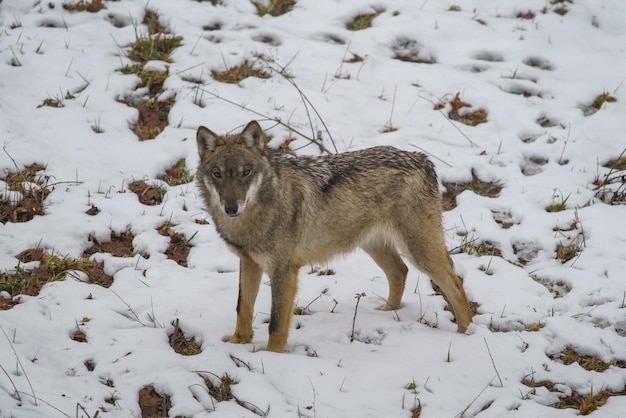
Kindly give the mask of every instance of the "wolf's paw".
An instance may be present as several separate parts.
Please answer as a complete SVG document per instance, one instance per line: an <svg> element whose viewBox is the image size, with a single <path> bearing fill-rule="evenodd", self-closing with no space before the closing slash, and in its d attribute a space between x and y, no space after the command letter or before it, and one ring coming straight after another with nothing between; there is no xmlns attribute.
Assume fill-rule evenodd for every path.
<svg viewBox="0 0 626 418"><path fill-rule="evenodd" d="M400 308L400 306L395 307L390 304L386 302L386 303L378 307L377 310L384 311L394 311Z"/></svg>
<svg viewBox="0 0 626 418"><path fill-rule="evenodd" d="M232 335L224 337L223 340L225 342L237 344L246 344L251 342L252 340L252 336L250 336L244 337L236 333Z"/></svg>

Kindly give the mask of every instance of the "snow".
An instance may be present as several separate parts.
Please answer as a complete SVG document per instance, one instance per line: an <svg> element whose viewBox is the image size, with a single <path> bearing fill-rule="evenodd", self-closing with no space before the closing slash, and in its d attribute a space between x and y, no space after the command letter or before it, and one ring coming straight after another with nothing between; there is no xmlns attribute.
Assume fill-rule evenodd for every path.
<svg viewBox="0 0 626 418"><path fill-rule="evenodd" d="M561 363L552 356L571 344L579 353L626 361L626 205L608 206L595 197L593 180L609 172L603 165L626 149L626 93L622 86L626 72L626 5L620 0L577 1L564 3L570 12L560 17L546 1L459 0L460 11L451 11L447 2L298 0L294 10L280 17L258 16L249 0L224 0L222 5L189 0L105 0L106 9L93 13L64 11L64 1L4 0L0 2L0 164L2 175L33 163L41 163L55 190L46 198L45 213L28 222L0 224L0 271L15 271L18 252L38 246L51 253L78 258L89 245L89 234L101 240L130 228L138 256L124 258L95 254L115 280L109 290L68 275L0 314L0 417L92 416L139 417L138 390L149 384L172 398L171 416L256 417L255 413L232 401L216 403L208 395L198 371L235 378L234 395L273 417L408 417L419 402L422 417L572 417L578 411L551 408L560 395L540 387L533 392L521 383L524 378L553 381L562 393L625 389L626 370L613 366L601 373ZM468 238L497 244L503 258L456 253L452 256L470 299L480 305L471 334L459 335L442 298L435 295L427 277L411 267L402 306L397 312L377 311L388 290L383 273L360 251L330 262L335 275L317 276L302 268L297 303L312 313L294 317L286 354L265 352L271 290L265 279L256 304L254 344L234 345L221 342L234 328L238 278L238 258L229 252L212 226L194 222L208 217L195 184L169 186L162 205L143 206L127 186L134 180L163 184L156 177L182 157L193 173L198 162L194 132L200 124L220 133L236 131L252 119L259 119L275 147L289 136L289 130L271 120L279 119L306 135L320 131L326 148L333 149L325 124L340 152L384 144L431 155L443 182L469 181L473 170L482 181L499 181L504 188L496 198L481 197L467 190L457 197L457 207L443 215L448 248L457 248ZM161 23L184 40L168 62L150 61L145 69L170 71L161 98L176 96L167 127L156 139L140 142L129 128L138 112L118 101L135 93L139 78L115 71L130 62L125 47L146 30L141 23L146 9L157 11ZM216 82L210 72L255 60L259 53L285 69L320 115L312 114L290 81L275 73L268 79L249 78L236 85ZM458 94L475 109L486 108L489 122L473 127L449 121L433 104ZM193 241L187 269L164 257L167 239L154 231L167 220ZM174 352L167 341L177 318L184 333L202 343L202 354L184 357ZM593 416L626 417L626 396L612 397ZM369 29L351 32L344 25L358 14L384 10ZM555 259L556 246L584 238L580 255L564 263ZM421 59L436 59L434 65L394 60L394 45L417 51ZM581 108L606 91L618 100L585 117ZM63 98L68 91L76 96L59 109L40 105L45 98ZM291 147L303 155L319 151L298 135ZM564 212L547 213L544 206L569 198ZM355 321L355 342L349 342L358 294L364 292ZM69 338L79 325L89 340L83 344ZM523 248L530 261L520 266L513 248ZM495 222L493 212L506 213L508 230ZM558 122L553 128L538 125L540 116ZM528 21L515 16L529 10L537 14ZM558 284L564 289L558 298L547 288ZM93 204L102 211L94 217L84 213ZM528 324L545 324L537 332L526 331ZM548 160L545 165L531 165L533 156ZM547 69L525 64L530 57ZM92 372L84 366L86 359L96 364ZM185 79L203 80L200 89ZM348 63L354 52L364 61ZM113 394L117 400L115 406L104 401ZM238 367L232 356L251 366ZM11 197L4 182L0 194ZM390 123L397 131L382 133ZM522 89L531 97L510 93ZM202 29L219 23L219 30Z"/></svg>

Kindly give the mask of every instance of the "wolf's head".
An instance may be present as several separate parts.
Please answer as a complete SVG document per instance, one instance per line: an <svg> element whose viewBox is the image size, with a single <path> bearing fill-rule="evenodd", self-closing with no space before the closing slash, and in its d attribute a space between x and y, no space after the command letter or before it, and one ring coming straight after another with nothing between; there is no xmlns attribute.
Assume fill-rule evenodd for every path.
<svg viewBox="0 0 626 418"><path fill-rule="evenodd" d="M249 203L255 201L263 180L267 162L263 156L265 143L261 127L256 121L251 121L240 134L221 136L217 135L204 126L199 127L196 136L200 162L197 174L198 181L213 216L225 214L229 217L235 217L243 213Z"/></svg>

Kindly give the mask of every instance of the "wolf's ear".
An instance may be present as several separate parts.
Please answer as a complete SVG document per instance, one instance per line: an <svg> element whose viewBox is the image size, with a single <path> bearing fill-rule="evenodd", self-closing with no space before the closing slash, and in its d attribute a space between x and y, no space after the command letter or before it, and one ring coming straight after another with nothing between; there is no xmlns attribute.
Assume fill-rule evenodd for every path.
<svg viewBox="0 0 626 418"><path fill-rule="evenodd" d="M196 137L197 141L198 152L201 159L205 156L215 151L216 147L223 144L223 140L217 135L207 128L203 126L200 126L197 131Z"/></svg>
<svg viewBox="0 0 626 418"><path fill-rule="evenodd" d="M243 144L248 148L252 150L262 151L264 149L265 143L263 136L262 128L260 126L257 121L253 120L244 128L241 134L241 138L243 139Z"/></svg>

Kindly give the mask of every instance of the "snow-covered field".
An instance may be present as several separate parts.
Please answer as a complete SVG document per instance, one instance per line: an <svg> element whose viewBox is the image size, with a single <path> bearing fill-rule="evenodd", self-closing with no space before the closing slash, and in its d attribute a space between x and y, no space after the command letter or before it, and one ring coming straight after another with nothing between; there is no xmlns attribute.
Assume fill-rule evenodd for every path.
<svg viewBox="0 0 626 418"><path fill-rule="evenodd" d="M140 417L139 390L149 385L171 400L169 416L276 417L566 417L600 406L591 416L626 417L626 205L603 203L594 183L617 171L604 167L626 149L626 5L622 0L518 1L300 0L284 16L259 16L251 1L133 0L105 1L98 12L65 9L70 0L1 0L0 5L0 198L17 204L22 197L9 186L11 175L36 162L44 167L33 180L50 189L41 214L28 221L0 223L0 298L20 301L0 314L0 417ZM472 333L460 336L442 297L435 295L427 277L412 268L400 311L376 311L387 291L386 279L362 251L302 271L297 304L311 314L294 317L286 354L266 353L270 284L263 285L256 306L254 345L234 345L221 342L234 328L239 263L216 234L194 183L170 186L157 178L183 157L192 175L198 162L194 131L202 124L219 133L234 131L257 118L277 147L294 134L290 147L299 153L318 154L320 149L295 131L320 140L328 150L340 152L384 144L431 154L443 183L464 183L476 178L503 186L496 197L481 196L466 189L456 198L457 206L443 214L447 242L469 297L478 306ZM45 285L38 294L19 296L6 290L13 273L35 268L39 262L22 263L15 257L24 250L39 248L60 258L78 259L95 241L108 241L112 233L132 232L134 253L124 258L100 252L93 256L115 280L110 288L88 283L80 272ZM167 61L149 61L144 68L168 73L157 100L173 99L167 126L153 140L140 141L130 127L138 120L137 108L126 105L151 95L138 77L118 70L131 64L129 44L147 37L146 11L156 12L163 37L183 37ZM192 244L185 268L166 257L169 239L156 231L167 221ZM249 77L235 85L219 82L211 75L245 62L272 75L268 78ZM488 121L473 127L447 118L456 95L469 105L459 113L485 109ZM167 341L176 320L185 336L201 343L202 353L183 357ZM166 192L162 204L142 205L128 184L139 179ZM217 385L227 375L237 382L230 387L237 401L211 398L203 376ZM379 12L368 29L355 31L345 28L356 16ZM617 100L589 109L595 98L605 92ZM331 275L315 275L315 268L335 270ZM587 364L608 362L604 372ZM556 409L559 399L575 408ZM100 213L85 214L94 205Z"/></svg>

